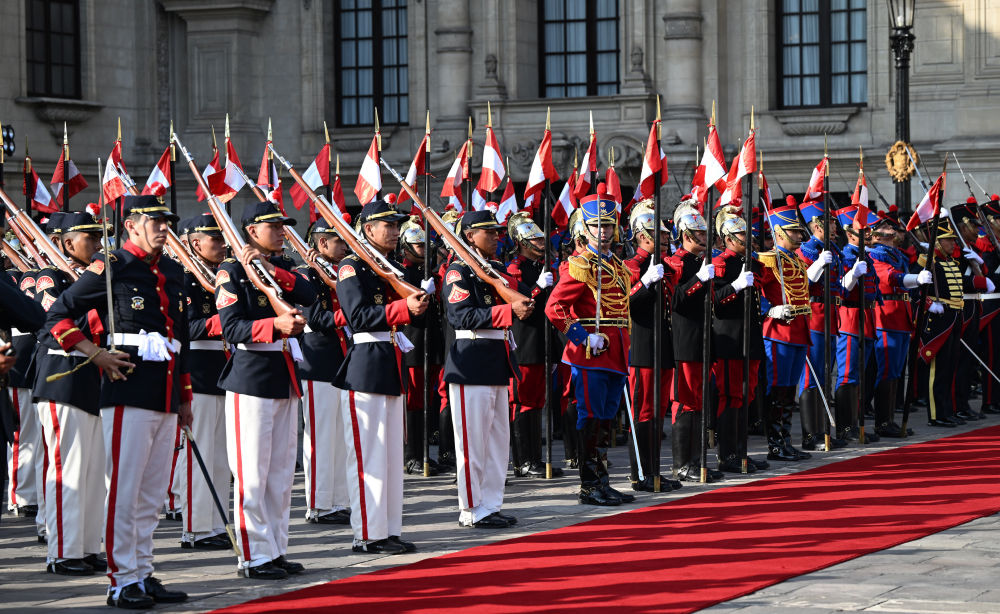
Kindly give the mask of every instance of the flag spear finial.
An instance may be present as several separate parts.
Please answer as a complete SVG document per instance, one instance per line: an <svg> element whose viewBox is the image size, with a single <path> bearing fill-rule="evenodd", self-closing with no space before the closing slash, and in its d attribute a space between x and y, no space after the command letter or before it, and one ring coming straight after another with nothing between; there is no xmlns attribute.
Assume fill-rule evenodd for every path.
<svg viewBox="0 0 1000 614"><path fill-rule="evenodd" d="M764 158L763 151L759 151L758 154L759 166L759 171L762 175L763 171L764 163Z"/></svg>
<svg viewBox="0 0 1000 614"><path fill-rule="evenodd" d="M269 116L268 120L267 139L268 141L272 141L272 124L271 119Z"/></svg>
<svg viewBox="0 0 1000 614"><path fill-rule="evenodd" d="M752 104L751 108L750 121L750 132L753 133L755 128L754 123L754 107Z"/></svg>
<svg viewBox="0 0 1000 614"><path fill-rule="evenodd" d="M121 134L122 134L121 129L121 120L120 116L118 116L117 121L117 139L120 143L122 137Z"/></svg>
<svg viewBox="0 0 1000 614"><path fill-rule="evenodd" d="M591 109L590 113L589 126L590 124L589 131L589 132L592 137L595 133L593 119L593 114Z"/></svg>
<svg viewBox="0 0 1000 614"><path fill-rule="evenodd" d="M171 161L174 162L176 161L176 147L174 141L174 131L173 122L171 118L169 126L169 140L171 152Z"/></svg>
<svg viewBox="0 0 1000 614"><path fill-rule="evenodd" d="M657 94L656 99L656 120L657 140L662 139L662 130L661 121L662 117L661 113L660 98L659 94Z"/></svg>
<svg viewBox="0 0 1000 614"><path fill-rule="evenodd" d="M825 132L824 135L824 157L828 157L828 136Z"/></svg>
<svg viewBox="0 0 1000 614"><path fill-rule="evenodd" d="M711 117L710 122L710 126L714 126L716 123L716 102L713 98L712 104Z"/></svg>
<svg viewBox="0 0 1000 614"><path fill-rule="evenodd" d="M491 107L490 101L487 101L487 108L488 114L487 123L487 127L491 127L492 126L492 122Z"/></svg>
<svg viewBox="0 0 1000 614"><path fill-rule="evenodd" d="M615 151L613 146L609 148L609 163L610 167L614 168L615 164Z"/></svg>
<svg viewBox="0 0 1000 614"><path fill-rule="evenodd" d="M225 126L224 135L227 140L230 138L230 121L228 112L226 113L225 122Z"/></svg>
<svg viewBox="0 0 1000 614"><path fill-rule="evenodd" d="M64 156L64 160L68 160L69 158L68 130L67 124L64 120L64 137L63 142Z"/></svg>
<svg viewBox="0 0 1000 614"><path fill-rule="evenodd" d="M380 153L382 150L382 141L381 137L379 120L378 111L376 107L374 111L375 125L375 134L377 142L377 148Z"/></svg>
<svg viewBox="0 0 1000 614"><path fill-rule="evenodd" d="M469 116L468 121L468 140L471 141L473 135L472 118L473 117Z"/></svg>
<svg viewBox="0 0 1000 614"><path fill-rule="evenodd" d="M214 127L214 124L211 125L212 143L213 151L217 150L217 142L216 135Z"/></svg>
<svg viewBox="0 0 1000 614"><path fill-rule="evenodd" d="M426 112L425 128L425 132L426 142L425 151L428 155L431 151L431 138L430 117L430 113L428 108Z"/></svg>
<svg viewBox="0 0 1000 614"><path fill-rule="evenodd" d="M25 162L28 173L31 171L32 167L29 150L29 142L27 137L25 137Z"/></svg>
<svg viewBox="0 0 1000 614"><path fill-rule="evenodd" d="M326 144L330 143L329 131L328 130L327 122L324 119L323 123L325 140Z"/></svg>
<svg viewBox="0 0 1000 614"><path fill-rule="evenodd" d="M548 131L550 130L550 120L551 108L547 105L545 130Z"/></svg>
<svg viewBox="0 0 1000 614"><path fill-rule="evenodd" d="M336 157L336 166L335 173L338 177L340 173L340 165L339 154L337 154Z"/></svg>
<svg viewBox="0 0 1000 614"><path fill-rule="evenodd" d="M579 152L577 147L575 150L573 167L576 169L578 168L578 158Z"/></svg>

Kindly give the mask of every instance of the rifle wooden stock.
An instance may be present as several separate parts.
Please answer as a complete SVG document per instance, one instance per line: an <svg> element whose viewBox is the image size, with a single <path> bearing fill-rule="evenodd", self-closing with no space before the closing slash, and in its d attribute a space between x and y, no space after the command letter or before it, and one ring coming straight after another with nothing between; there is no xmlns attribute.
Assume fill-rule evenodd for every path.
<svg viewBox="0 0 1000 614"><path fill-rule="evenodd" d="M454 233L443 221L438 214L425 204L415 191L405 181L399 180L400 184L420 210L428 224L436 231L461 260L471 267L474 273L493 288L501 299L509 304L530 299L508 285L504 280L495 270L485 268L480 264L479 260L470 250L463 240Z"/></svg>
<svg viewBox="0 0 1000 614"><path fill-rule="evenodd" d="M22 244L33 243L35 250L44 253L46 260L64 272L74 281L79 278L79 274L66 257L56 247L47 236L30 217L27 213L18 207L9 197L4 190L0 187L0 198L6 207L9 214L8 220L13 219L12 227L19 227L27 237L23 238L14 230Z"/></svg>
<svg viewBox="0 0 1000 614"><path fill-rule="evenodd" d="M38 269L44 268L49 265L48 261L35 247L32 241L25 231L14 220L8 212L5 216L8 225L18 239L30 258L34 261L35 265Z"/></svg>
<svg viewBox="0 0 1000 614"><path fill-rule="evenodd" d="M208 196L207 200L210 209L221 229L225 239L239 259L247 248L246 244L232 220L226 212L223 204L212 193L187 150L176 139L176 134L175 139L187 159L188 166L202 191ZM282 298L277 287L266 281L261 271L251 264L244 263L240 260L243 267L254 286L265 295L277 315L284 315L295 308Z"/></svg>
<svg viewBox="0 0 1000 614"><path fill-rule="evenodd" d="M384 279L400 297L404 298L423 291L407 282L399 275L388 269L376 258L370 253L369 248L358 240L353 229L321 199L316 194L295 169L286 163L286 168L298 184L307 194L321 216L337 230L338 234L348 245L353 252L370 266L374 272Z"/></svg>
<svg viewBox="0 0 1000 614"><path fill-rule="evenodd" d="M13 266L23 273L31 269L30 265L26 262L22 256L9 242L4 239L0 245L0 249L7 258L12 262Z"/></svg>

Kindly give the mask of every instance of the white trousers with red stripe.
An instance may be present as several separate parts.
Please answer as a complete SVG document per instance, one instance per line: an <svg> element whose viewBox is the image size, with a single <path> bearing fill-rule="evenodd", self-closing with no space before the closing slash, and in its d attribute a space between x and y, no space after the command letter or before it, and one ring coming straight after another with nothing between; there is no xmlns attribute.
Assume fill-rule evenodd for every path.
<svg viewBox="0 0 1000 614"><path fill-rule="evenodd" d="M401 535L403 487L403 443L404 397L351 391L345 391L342 403L347 447L347 471L351 505L351 521L355 545Z"/></svg>
<svg viewBox="0 0 1000 614"><path fill-rule="evenodd" d="M143 580L153 573L153 534L159 520L159 512L163 502L163 494L168 486L178 415L129 406L104 407L101 412L106 456L105 474L107 489L104 536L112 594L117 595L121 588Z"/></svg>
<svg viewBox="0 0 1000 614"><path fill-rule="evenodd" d="M51 503L46 508L45 521L48 527L48 562L81 558L86 555L100 553L106 498L105 469L106 462L102 418L91 414L71 405L41 400L36 405L42 423L49 468L46 483L46 500Z"/></svg>
<svg viewBox="0 0 1000 614"><path fill-rule="evenodd" d="M459 514L459 524L470 525L492 514L501 510L509 455L509 445L508 390L506 386L461 385L450 383L449 388L449 399L452 412L456 452Z"/></svg>
<svg viewBox="0 0 1000 614"><path fill-rule="evenodd" d="M191 431L224 510L229 508L230 474L227 453L225 410L225 396L194 393L191 404L193 419ZM190 442L185 442L175 468L175 473L180 475L183 526L182 541L189 542L225 533L225 523L213 499L208 483L199 465Z"/></svg>
<svg viewBox="0 0 1000 614"><path fill-rule="evenodd" d="M165 507L171 511L176 511L182 509L183 493L185 486L183 478L183 468L180 464L183 462L182 443L182 432L178 426L175 433L168 490L166 494Z"/></svg>
<svg viewBox="0 0 1000 614"><path fill-rule="evenodd" d="M350 504L347 482L347 451L344 432L345 422L341 414L342 391L327 382L303 380L302 412L304 425L303 446L303 465L305 477L306 518L348 508Z"/></svg>
<svg viewBox="0 0 1000 614"><path fill-rule="evenodd" d="M7 465L9 481L6 494L8 509L12 510L19 506L42 505L42 491L44 480L41 469L44 457L41 428L38 417L31 400L32 394L30 389L24 388L8 389L12 404L20 422L19 430L15 434L15 442L7 447Z"/></svg>
<svg viewBox="0 0 1000 614"><path fill-rule="evenodd" d="M292 484L295 466L297 426L297 398L291 391L288 398L271 399L227 392L225 404L228 460L234 479L234 521L237 526L237 545L241 552L238 563L240 568L253 567L269 562L287 552Z"/></svg>

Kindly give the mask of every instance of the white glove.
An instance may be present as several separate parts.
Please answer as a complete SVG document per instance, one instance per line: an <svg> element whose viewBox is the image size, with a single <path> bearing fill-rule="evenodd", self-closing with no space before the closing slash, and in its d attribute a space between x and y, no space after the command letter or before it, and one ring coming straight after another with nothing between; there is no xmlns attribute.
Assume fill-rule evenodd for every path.
<svg viewBox="0 0 1000 614"><path fill-rule="evenodd" d="M734 291L738 292L750 286L754 283L754 276L752 271L745 271L740 273L732 283L732 287Z"/></svg>
<svg viewBox="0 0 1000 614"><path fill-rule="evenodd" d="M168 361L171 355L172 349L168 344L166 338L157 332L147 332L141 329L140 336L139 355L145 361L152 361L159 362Z"/></svg>
<svg viewBox="0 0 1000 614"><path fill-rule="evenodd" d="M425 279L421 282L420 286L423 291L429 295L435 294L436 289L436 285L433 277Z"/></svg>
<svg viewBox="0 0 1000 614"><path fill-rule="evenodd" d="M933 276L930 270L924 270L920 271L917 275L917 282L922 285L932 284L933 280Z"/></svg>
<svg viewBox="0 0 1000 614"><path fill-rule="evenodd" d="M709 263L709 260L706 259L699 270L696 274L697 278L702 282L706 282L709 278L714 277L714 265Z"/></svg>
<svg viewBox="0 0 1000 614"><path fill-rule="evenodd" d="M904 288L909 289L915 288L919 285L924 285L932 283L933 280L931 272L927 270L923 270L916 274L905 274L902 281Z"/></svg>
<svg viewBox="0 0 1000 614"><path fill-rule="evenodd" d="M604 349L605 345L605 340L601 335L592 333L588 335L587 341L587 345L593 350L599 351Z"/></svg>
<svg viewBox="0 0 1000 614"><path fill-rule="evenodd" d="M858 260L849 272L843 277L842 284L848 291L852 290L855 286L857 282L867 271L867 263L864 261Z"/></svg>
<svg viewBox="0 0 1000 614"><path fill-rule="evenodd" d="M536 285L543 290L553 285L554 280L554 275L550 272L542 272L536 281Z"/></svg>
<svg viewBox="0 0 1000 614"><path fill-rule="evenodd" d="M942 303L936 301L931 303L928 309L930 313L939 314L944 313L944 308Z"/></svg>
<svg viewBox="0 0 1000 614"><path fill-rule="evenodd" d="M988 278L986 278L986 285L987 293L993 293L996 288L995 284Z"/></svg>
<svg viewBox="0 0 1000 614"><path fill-rule="evenodd" d="M396 344L402 353L407 353L413 350L415 346L412 343L405 335L402 331L396 331L395 336Z"/></svg>
<svg viewBox="0 0 1000 614"><path fill-rule="evenodd" d="M814 283L818 281L822 276L825 266L831 264L833 261L833 256L831 252L825 250L820 253L815 261L807 270L807 276L810 281Z"/></svg>
<svg viewBox="0 0 1000 614"><path fill-rule="evenodd" d="M928 251L929 247L928 243L919 241L917 243L921 248L924 252Z"/></svg>
<svg viewBox="0 0 1000 614"><path fill-rule="evenodd" d="M657 265L650 266L642 276L640 280L643 285L648 288L649 287L663 278L664 274L664 269L663 264L655 264Z"/></svg>
<svg viewBox="0 0 1000 614"><path fill-rule="evenodd" d="M792 316L791 307L787 305L779 305L770 308L767 313L768 318L784 320L790 320Z"/></svg>
<svg viewBox="0 0 1000 614"><path fill-rule="evenodd" d="M963 254L967 260L976 262L981 265L983 264L983 259L970 248L963 249Z"/></svg>

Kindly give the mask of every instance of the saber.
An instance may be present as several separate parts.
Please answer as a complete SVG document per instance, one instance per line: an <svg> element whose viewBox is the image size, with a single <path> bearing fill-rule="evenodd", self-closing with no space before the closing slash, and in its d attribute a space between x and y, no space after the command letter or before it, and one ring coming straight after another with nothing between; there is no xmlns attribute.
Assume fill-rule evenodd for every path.
<svg viewBox="0 0 1000 614"><path fill-rule="evenodd" d="M183 429L184 435L192 450L208 486L217 509L222 517L228 537L233 548L238 557L243 557L236 544L235 534L231 525L229 522L228 515L219 497L210 477L202 456L193 436L190 427L186 426Z"/></svg>
<svg viewBox="0 0 1000 614"><path fill-rule="evenodd" d="M1000 384L1000 379L986 364L975 352L964 340L960 339L960 341L962 344L970 353L993 378L995 380Z"/></svg>
<svg viewBox="0 0 1000 614"><path fill-rule="evenodd" d="M833 414L828 403L823 387L817 385L817 388L832 427L836 429L837 425ZM806 363L814 380L818 382L820 381L815 370L807 355L806 358Z"/></svg>
<svg viewBox="0 0 1000 614"><path fill-rule="evenodd" d="M112 294L112 286L111 247L108 239L107 224L108 218L105 208L104 192L103 189L99 191L99 209L104 217L102 224L105 258L105 287L106 291L108 328L109 335L110 351L113 354L116 350L116 332L114 318L114 304ZM98 170L98 176L103 177L101 166L101 159L98 158L97 166Z"/></svg>
<svg viewBox="0 0 1000 614"><path fill-rule="evenodd" d="M642 465L642 461L637 440L637 433L635 425L630 397L630 392L626 383L624 392L626 408L629 419L632 436L633 446L636 459L637 472L640 482L645 481L645 477Z"/></svg>

